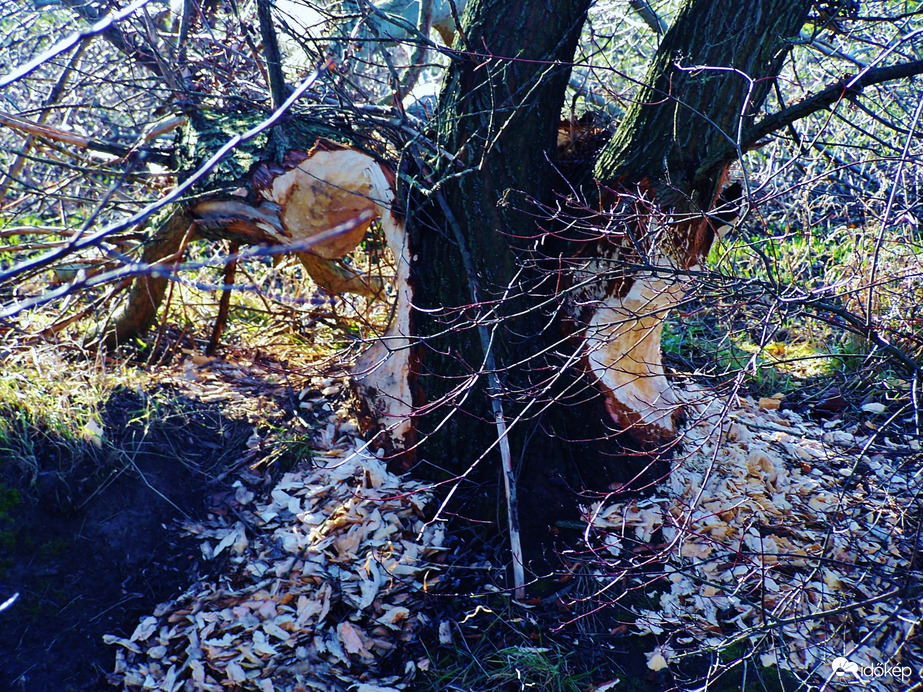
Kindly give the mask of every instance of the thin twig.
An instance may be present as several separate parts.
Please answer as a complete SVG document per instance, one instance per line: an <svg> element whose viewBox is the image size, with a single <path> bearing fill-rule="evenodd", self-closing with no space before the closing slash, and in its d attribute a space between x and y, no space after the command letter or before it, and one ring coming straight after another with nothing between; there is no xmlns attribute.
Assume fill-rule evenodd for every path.
<svg viewBox="0 0 923 692"><path fill-rule="evenodd" d="M857 97L865 87L923 74L923 59L895 65L865 70L856 76L843 78L819 92L764 118L744 132L740 140L739 153L737 147L731 144L725 145L709 156L699 167L696 172L696 178L707 178L715 168L734 158L737 154L750 150L765 137L794 122L826 108L844 99Z"/></svg>
<svg viewBox="0 0 923 692"><path fill-rule="evenodd" d="M502 389L493 350L493 339L496 333L496 324L489 332L485 324L478 319L478 332L484 354L484 367L488 380L489 396L497 430L507 505L511 547L514 590L514 598L519 601L525 600L525 586L524 563L519 525L518 505L515 474L513 470L508 430L502 402ZM443 195L437 191L435 195L457 242L467 276L473 305L481 305L480 293L475 268L461 229Z"/></svg>
<svg viewBox="0 0 923 692"><path fill-rule="evenodd" d="M237 258L230 260L225 267L223 279L224 285L219 303L219 308L209 343L206 349L206 355L213 356L217 349L222 334L227 324L231 293L231 287L234 283L237 266ZM236 241L231 244L229 251L232 256L236 255L240 248L240 242Z"/></svg>

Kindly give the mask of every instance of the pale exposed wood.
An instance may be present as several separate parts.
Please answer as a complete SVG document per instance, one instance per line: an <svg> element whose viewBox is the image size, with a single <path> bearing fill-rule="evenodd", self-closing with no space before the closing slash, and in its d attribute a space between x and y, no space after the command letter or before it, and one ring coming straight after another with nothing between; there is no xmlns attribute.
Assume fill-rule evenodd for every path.
<svg viewBox="0 0 923 692"><path fill-rule="evenodd" d="M260 185L256 191L260 204L251 204L245 197L229 196L199 199L174 214L145 248L143 259L145 265L171 266L180 260L185 243L196 238L227 239L235 243L290 246L319 286L332 293L352 292L371 297L380 296L385 288L380 279L359 274L340 261L360 243L375 218L379 218L391 246L399 255L404 233L403 223L393 209L394 195L388 172L369 155L344 147L328 143L309 154L299 153L297 165L286 170L265 167L258 170ZM113 327L105 329L110 344L121 343L150 326L162 300L169 280L165 273L157 272L136 278L126 306L114 319ZM390 334L400 340L409 335L409 322L396 320ZM409 297L399 291L401 309L409 313ZM405 267L397 279L406 283L408 274ZM397 400L409 403L409 394L400 394Z"/></svg>
<svg viewBox="0 0 923 692"><path fill-rule="evenodd" d="M315 236L320 232L356 217L365 211L379 212L382 190L390 187L378 163L367 154L343 148L331 151L318 151L292 169L276 177L263 196L279 206L279 216L286 234L294 241ZM311 253L327 259L339 259L351 252L363 239L371 224L370 220L349 233L312 247Z"/></svg>
<svg viewBox="0 0 923 692"><path fill-rule="evenodd" d="M666 377L661 357L661 330L666 313L679 302L685 287L679 280L666 276L648 275L636 276L627 294L621 297L614 295L607 296L593 313L586 332L586 350L590 368L604 389L610 414L626 429L632 429L643 437L653 429L665 434L675 433L674 416L677 410L678 401Z"/></svg>
<svg viewBox="0 0 923 692"><path fill-rule="evenodd" d="M396 272L394 280L395 304L390 324L385 333L378 339L358 358L353 370L355 388L367 403L374 425L385 431L386 446L393 450L407 449L415 443L412 417L413 411L413 399L411 387L411 313L413 302L413 294L409 279L411 259L403 222L390 212L381 218L382 228L396 265Z"/></svg>
<svg viewBox="0 0 923 692"><path fill-rule="evenodd" d="M384 283L379 277L362 275L338 260L330 260L319 257L308 252L299 251L294 253L316 284L329 293L335 295L350 293L370 298L381 297L384 291Z"/></svg>

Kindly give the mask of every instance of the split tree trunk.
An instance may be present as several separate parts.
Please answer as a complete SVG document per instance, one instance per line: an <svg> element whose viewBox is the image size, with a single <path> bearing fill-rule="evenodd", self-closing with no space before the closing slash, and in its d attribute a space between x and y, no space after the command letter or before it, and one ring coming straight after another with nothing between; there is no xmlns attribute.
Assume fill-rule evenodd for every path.
<svg viewBox="0 0 923 692"><path fill-rule="evenodd" d="M469 474L473 463L491 469L498 429L505 429L525 486L524 514L553 521L555 496L547 487L563 478L571 488L604 488L615 482L641 486L666 472L658 447L676 432L678 402L663 372L659 342L663 317L686 289L686 275L706 258L716 229L715 204L730 162L714 155L743 131L764 99L807 15L811 0L758 0L730 9L724 0L689 0L664 38L647 81L610 144L568 184L596 179L609 187L599 200L600 210L571 225L546 211L559 202L553 188L569 190L552 164L569 68L591 0L470 0L438 110L438 141L442 154L409 174L417 183L407 208L409 237L405 239L395 212L389 172L370 159L357 162L356 191L335 183L349 209L360 203L392 226L388 240L398 260L398 311L387 337L359 362L358 388L389 432L382 439L394 447L411 444L405 461L415 455L433 477ZM302 169L326 156L326 145L312 156L306 144L274 164L266 164L250 176L248 199L225 196L195 205L197 230L248 232L286 231L274 242L296 237L305 201L309 187L314 198L339 196L324 187L335 170L314 177ZM160 279L135 285L149 299L135 325L149 320L162 292Z"/></svg>
<svg viewBox="0 0 923 692"><path fill-rule="evenodd" d="M587 337L590 366L604 391L613 418L643 437L663 438L675 433L680 403L664 374L661 357L661 330L666 312L676 305L689 286L688 272L697 270L707 257L717 230L734 212L719 199L731 159L703 163L741 138L764 101L790 49L792 37L798 36L812 4L811 0L761 0L731 7L719 0L692 0L683 8L658 51L645 86L640 91L621 126L597 160L594 176L613 188L608 196L616 208L641 207L640 218L631 219L622 234L601 235L594 255L613 252L616 256L651 268L631 275L618 275L589 318Z"/></svg>

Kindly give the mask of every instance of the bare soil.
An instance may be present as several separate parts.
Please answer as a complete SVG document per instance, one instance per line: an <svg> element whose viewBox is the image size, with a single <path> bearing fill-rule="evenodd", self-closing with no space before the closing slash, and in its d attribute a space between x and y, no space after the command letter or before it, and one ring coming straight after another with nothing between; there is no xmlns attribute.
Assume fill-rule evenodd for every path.
<svg viewBox="0 0 923 692"><path fill-rule="evenodd" d="M181 396L170 399L170 405L153 423L136 417L143 408L143 394L126 390L115 392L105 406L103 425L118 451L100 465L81 464L65 473L42 473L34 484L14 477L1 479L7 501L0 513L0 602L19 592L19 600L0 614L0 689L29 692L105 690L114 659L113 649L103 643L103 634L130 636L141 616L218 567L202 560L197 543L181 535L180 522L230 510L230 477L222 473L245 449L252 427L246 421L230 419L217 407ZM43 452L49 457L61 454L53 445Z"/></svg>

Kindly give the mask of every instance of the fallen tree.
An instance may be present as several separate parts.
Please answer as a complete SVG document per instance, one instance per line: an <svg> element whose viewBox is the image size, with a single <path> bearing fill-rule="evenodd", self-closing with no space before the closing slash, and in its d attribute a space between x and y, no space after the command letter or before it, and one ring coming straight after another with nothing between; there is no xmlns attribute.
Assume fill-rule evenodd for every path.
<svg viewBox="0 0 923 692"><path fill-rule="evenodd" d="M361 275L341 261L364 239L373 220L377 219L392 246L403 236L403 223L393 208L393 172L370 152L350 143L349 134L307 117L287 123L286 135L291 147L279 162L255 162L254 153L267 147L267 138L240 149L197 186L198 193L163 211L153 223L153 230L140 259L142 265L158 269L138 275L121 311L92 338L101 337L110 348L131 340L152 326L167 289L171 267L181 263L187 244L196 240L228 240L239 245L264 245L291 248L317 285L333 294L349 292L373 298L385 290L379 278ZM197 170L226 139L227 133L253 123L257 115L194 116L182 129L177 147L180 169Z"/></svg>

